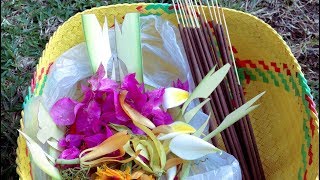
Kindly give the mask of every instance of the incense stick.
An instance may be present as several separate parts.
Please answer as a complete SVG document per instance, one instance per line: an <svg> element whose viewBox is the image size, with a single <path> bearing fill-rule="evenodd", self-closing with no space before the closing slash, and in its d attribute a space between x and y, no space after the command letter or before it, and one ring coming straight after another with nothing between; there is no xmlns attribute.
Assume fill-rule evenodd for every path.
<svg viewBox="0 0 320 180"><path fill-rule="evenodd" d="M200 83L201 79L205 76L214 65L221 67L228 62L234 66L221 83L212 94L209 103L204 106L203 111L208 114L212 112L215 117L210 123L210 129L213 130L213 125L218 124L231 112L240 106L244 103L244 98L237 72L230 38L223 10L218 4L217 0L215 0L215 3L211 0L212 5L206 0L212 24L212 30L210 27L209 22L204 11L201 0L177 0L179 15L175 7L175 11L177 18L178 26L193 78L196 84ZM239 161L243 174L243 179L265 179L258 151L248 115L243 120L228 128L221 134L227 151L235 156ZM199 2L200 6L196 4ZM245 156L249 158L244 159Z"/></svg>
<svg viewBox="0 0 320 180"><path fill-rule="evenodd" d="M207 46L207 42L205 41L204 36L200 28L196 27L192 29L189 28L195 38L195 42L193 43L197 44L197 47L200 52L199 55L201 57L200 62L198 58L197 61L198 65L199 63L204 65L204 69L203 70L200 65L200 67L201 73L205 72L205 73L209 72L209 69L208 62L211 62L211 58L212 58L209 54L209 50ZM243 168L244 173L248 178L248 173L242 154L242 150L240 146L239 140L237 140L237 136L233 127L226 130L227 135L225 139L227 145L228 144L229 149L231 147L230 151L238 158ZM220 102L219 96L222 97L223 95L221 88L222 87L217 86L217 92L213 92L213 98L215 102L211 102L212 107L213 106L217 105L218 107L218 114L221 119L224 119L229 112L227 107L226 106L226 101L224 100ZM199 21L195 15L195 13L194 9L190 9L188 8L193 7L189 0L186 4L187 11L188 11L190 15L192 12L193 17L192 18L194 22L198 22ZM213 64L210 65L213 67Z"/></svg>

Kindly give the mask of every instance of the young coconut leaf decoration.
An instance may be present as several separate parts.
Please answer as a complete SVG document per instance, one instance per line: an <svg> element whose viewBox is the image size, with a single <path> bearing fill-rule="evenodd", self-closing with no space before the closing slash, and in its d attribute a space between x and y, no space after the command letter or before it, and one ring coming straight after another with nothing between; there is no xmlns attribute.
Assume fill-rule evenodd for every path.
<svg viewBox="0 0 320 180"><path fill-rule="evenodd" d="M215 71L216 68L215 67L210 70L209 72L203 79L199 84L194 90L186 102L183 104L182 109L182 114L183 116L186 110L186 109L192 100L196 99L197 98L208 98L214 90L220 83L225 77L231 67L230 64L226 64L216 72Z"/></svg>
<svg viewBox="0 0 320 180"><path fill-rule="evenodd" d="M81 16L82 18L83 31L84 33L88 53L90 60L93 73L97 71L99 67L102 62L106 62L107 65L108 63L109 58L110 60L112 54L111 52L109 40L108 28L108 24L106 18L102 29L95 15L93 14L85 14Z"/></svg>
<svg viewBox="0 0 320 180"><path fill-rule="evenodd" d="M18 130L22 136L23 135L25 137L27 145L33 160L38 167L50 176L55 179L62 179L62 178L59 172L58 168L57 168L52 164L50 164L55 162L55 159L49 155L44 151L42 149L39 145L28 136L24 133L22 131ZM47 160L49 159L51 162L51 163Z"/></svg>
<svg viewBox="0 0 320 180"><path fill-rule="evenodd" d="M142 52L141 46L140 29L140 14L138 13L127 13L125 17L121 27L119 25L117 21L115 19L116 46L118 58L120 59L127 65L128 73L136 73L136 77L139 82L143 82L143 75Z"/></svg>
<svg viewBox="0 0 320 180"><path fill-rule="evenodd" d="M139 13L128 13L125 17L121 28L115 18L115 52L112 53L110 47L108 29L108 24L106 18L102 29L95 15L93 14L86 14L82 15L83 29L85 37L88 52L92 68L94 73L97 71L101 63L108 67L108 77L117 81L118 83L127 73L136 73L136 77L139 82L143 82L142 59L141 45L140 38L140 17Z"/></svg>
<svg viewBox="0 0 320 180"><path fill-rule="evenodd" d="M108 78L112 79L119 83L128 73L128 70L126 64L122 61L118 55L117 42L117 38L114 38L114 42L115 46L114 51L116 51L112 53L112 56L109 61L107 65L108 68L107 71ZM115 37L122 35L118 33L117 32L117 31L114 31L115 35ZM115 18L115 25L119 26L117 22ZM140 69L141 68L137 69L140 70Z"/></svg>
<svg viewBox="0 0 320 180"><path fill-rule="evenodd" d="M49 154L56 159L61 152L61 148L58 147L58 142L64 135L64 128L59 128L54 122L48 111L45 108L41 102L39 103L38 118L39 126L39 130L37 134L37 137L40 142L44 144L47 142L49 146Z"/></svg>
<svg viewBox="0 0 320 180"><path fill-rule="evenodd" d="M52 119L49 113L42 104L41 102L39 105L38 119L40 128L37 134L37 138L38 138L40 142L44 144L46 142L51 138L55 139L57 141L63 137L64 135L64 131L57 126Z"/></svg>
<svg viewBox="0 0 320 180"><path fill-rule="evenodd" d="M194 135L184 134L179 135L173 138L169 146L170 150L175 154L181 158L187 160L194 160L202 157L210 153L220 151L216 147L211 144L206 142L219 133L236 122L256 108L260 105L251 106L266 92L263 92L252 99L228 115L216 129L202 139L199 138L201 131L195 133ZM199 129L203 130L204 128L203 126ZM207 124L208 119L205 123Z"/></svg>

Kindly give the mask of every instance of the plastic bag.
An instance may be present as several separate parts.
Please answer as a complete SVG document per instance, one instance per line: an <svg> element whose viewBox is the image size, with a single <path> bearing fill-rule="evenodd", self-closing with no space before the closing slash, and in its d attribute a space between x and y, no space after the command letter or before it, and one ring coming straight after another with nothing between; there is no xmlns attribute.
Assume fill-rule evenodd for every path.
<svg viewBox="0 0 320 180"><path fill-rule="evenodd" d="M191 89L193 89L194 85L184 50L183 46L178 29L169 22L165 20L158 16L151 15L149 16L141 17L141 29L142 49L143 55L144 73L144 77L145 83L155 87L166 87L171 86L172 81L176 81L178 78L183 81L188 80Z"/></svg>
<svg viewBox="0 0 320 180"><path fill-rule="evenodd" d="M144 83L157 88L171 86L173 81L176 81L178 78L183 81L188 80L190 91L194 88L194 85L178 29L169 22L158 16L152 15L146 16L140 18L141 26L142 49L143 55L144 77ZM43 98L45 107L49 110L56 101L61 98L66 96L76 98L77 96L77 83L92 75L85 43L81 43L68 50L59 57L51 68L49 72L43 92ZM193 180L226 179L234 180L241 179L241 173L238 161L230 154L223 152L208 155L192 163L190 173L188 179ZM191 120L190 124L196 128L198 128L204 123L208 116L202 112L198 112L195 117ZM114 52L114 31L110 28L109 35L110 47ZM188 108L192 108L198 102L193 102ZM105 68L107 72L107 65L104 61ZM208 126L205 133L208 134Z"/></svg>
<svg viewBox="0 0 320 180"><path fill-rule="evenodd" d="M226 180L241 180L241 171L239 163L235 157L223 151L220 153L216 153L210 154L192 162L189 176L186 180L209 180L213 179ZM208 115L204 114L203 112L199 111L190 122L189 124L197 129L208 119ZM203 134L208 134L210 128L207 126Z"/></svg>
<svg viewBox="0 0 320 180"><path fill-rule="evenodd" d="M64 97L71 97L77 100L77 95L76 93L79 88L77 88L77 84L79 81L91 76L93 73L91 69L86 47L85 43L81 43L73 47L62 54L55 62L51 67L49 72L47 78L43 91L43 103L47 110L50 110L54 103L58 100Z"/></svg>
<svg viewBox="0 0 320 180"><path fill-rule="evenodd" d="M183 47L179 32L170 22L165 20L160 17L153 15L148 15L140 18L141 26L141 41L143 59L144 73L144 83L151 86L155 87L155 88L171 86L173 81L176 81L178 78L183 81L188 80L189 85L190 89L194 89L194 84L192 78L189 67ZM114 43L115 36L114 29L109 29L109 36L110 46L113 52L115 52L115 48Z"/></svg>
<svg viewBox="0 0 320 180"><path fill-rule="evenodd" d="M210 154L199 159L194 161L191 165L190 173L188 178L186 179L189 180L209 180L213 179L226 180L241 180L241 172L240 168L239 163L234 157L229 154L225 152L221 152L223 153L216 153Z"/></svg>

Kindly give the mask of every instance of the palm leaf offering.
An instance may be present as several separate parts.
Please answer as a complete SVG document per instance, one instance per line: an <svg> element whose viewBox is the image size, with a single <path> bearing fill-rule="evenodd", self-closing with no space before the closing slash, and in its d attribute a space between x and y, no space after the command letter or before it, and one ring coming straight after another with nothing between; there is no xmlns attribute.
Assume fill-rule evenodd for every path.
<svg viewBox="0 0 320 180"><path fill-rule="evenodd" d="M210 155L223 153L215 143L215 136L221 133L227 152L236 157L240 163L244 178L265 179L251 127L248 114L260 106L254 104L263 96L264 92L245 103L243 92L239 83L232 53L229 48L231 45L222 10L208 3L209 11L214 10L215 21L209 21L202 11L201 1L197 2L188 1L182 2L178 0L177 6L181 12L176 14L183 45L196 87L190 90L189 85L178 80L168 87L150 88L145 88L144 80L139 13L129 13L125 16L122 25L115 20L114 31L109 31L106 17L102 28L94 14L82 14L82 21L83 30L92 76L79 82L78 90L82 98L65 97L58 99L49 110L40 102L34 111L38 110L38 115L32 121L39 124L39 131L31 133L19 131L26 139L28 148L31 154L32 160L41 170L54 179L154 179L165 178L171 180L176 178L184 179L189 176L193 162ZM209 115L199 128L195 128L190 122L197 120L197 114L202 111ZM114 33L115 40L113 49L109 36ZM205 129L210 125L210 132L205 134ZM192 103L197 101L201 102L192 107ZM219 127L212 127L213 121ZM192 3L200 3L199 7ZM210 28L209 23L214 25Z"/></svg>

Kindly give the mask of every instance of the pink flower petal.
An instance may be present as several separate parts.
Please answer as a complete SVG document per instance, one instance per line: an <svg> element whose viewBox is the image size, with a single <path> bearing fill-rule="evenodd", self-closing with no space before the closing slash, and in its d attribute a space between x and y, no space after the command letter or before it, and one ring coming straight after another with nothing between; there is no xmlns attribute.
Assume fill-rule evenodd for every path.
<svg viewBox="0 0 320 180"><path fill-rule="evenodd" d="M72 134L68 134L65 139L65 140L68 144L68 147L80 147L82 140L83 136L82 135Z"/></svg>
<svg viewBox="0 0 320 180"><path fill-rule="evenodd" d="M102 112L114 112L115 110L114 96L114 92L110 92L112 93L106 93L106 97L104 102L102 104Z"/></svg>
<svg viewBox="0 0 320 180"><path fill-rule="evenodd" d="M74 110L74 115L76 116L80 108L82 108L86 105L83 103L79 103L75 105Z"/></svg>
<svg viewBox="0 0 320 180"><path fill-rule="evenodd" d="M103 65L101 64L98 69L96 74L91 77L88 81L91 86L92 91L106 91L110 89L114 89L118 88L119 85L115 81L108 78L104 78L105 74L105 71Z"/></svg>
<svg viewBox="0 0 320 180"><path fill-rule="evenodd" d="M129 90L127 89L129 89L133 87L135 87L139 84L135 77L135 73L131 73L131 74L126 75L123 80L122 83L121 88Z"/></svg>
<svg viewBox="0 0 320 180"><path fill-rule="evenodd" d="M101 108L99 104L96 101L92 100L94 101L90 101L88 105L87 110L86 110L88 114L88 121L92 122L92 121L100 119L101 112Z"/></svg>
<svg viewBox="0 0 320 180"><path fill-rule="evenodd" d="M103 77L105 76L105 72L104 68L102 64L100 64L100 65L96 73L97 74L94 74L88 81L90 85L91 83L91 89L94 91L98 90L100 86L100 82Z"/></svg>
<svg viewBox="0 0 320 180"><path fill-rule="evenodd" d="M185 91L189 91L189 85L187 79L184 83L179 79L178 78L177 82L172 81L174 82L172 82L172 87L173 87L185 90Z"/></svg>
<svg viewBox="0 0 320 180"><path fill-rule="evenodd" d="M64 139L66 138L61 138L58 142L58 146L64 148L68 146L68 142Z"/></svg>
<svg viewBox="0 0 320 180"><path fill-rule="evenodd" d="M90 133L91 127L91 122L88 121L88 114L86 110L86 108L82 108L78 110L76 118L76 132L79 133L85 132Z"/></svg>
<svg viewBox="0 0 320 180"><path fill-rule="evenodd" d="M127 127L129 127L131 129L132 133L140 135L144 135L145 134L141 129L137 127L136 127L132 122L128 124Z"/></svg>
<svg viewBox="0 0 320 180"><path fill-rule="evenodd" d="M172 117L169 113L162 111L164 110L158 109L154 109L152 113L153 115L153 120L152 118L153 123L157 126L163 125L167 125L173 123L173 119Z"/></svg>
<svg viewBox="0 0 320 180"><path fill-rule="evenodd" d="M107 138L105 134L94 134L96 135L89 136L84 138L84 142L85 142L87 148L90 148L96 146L102 142Z"/></svg>
<svg viewBox="0 0 320 180"><path fill-rule="evenodd" d="M106 78L104 80L103 78L100 82L100 83L99 91L105 91L111 89L115 89L119 87L118 83L110 79Z"/></svg>
<svg viewBox="0 0 320 180"><path fill-rule="evenodd" d="M153 106L160 106L158 105L162 104L163 100L163 96L165 91L165 88L161 88L157 89L150 91L147 92L148 100L149 102L150 100L153 104Z"/></svg>
<svg viewBox="0 0 320 180"><path fill-rule="evenodd" d="M80 151L79 149L75 147L73 147L63 150L59 157L59 158L66 159L74 159L79 157Z"/></svg>
<svg viewBox="0 0 320 180"><path fill-rule="evenodd" d="M131 73L133 74L128 74L124 79L121 88L128 91L126 98L126 102L134 108L135 110L140 111L143 106L147 101L147 96L144 92L143 94L143 86L139 85L138 81L135 78L135 73Z"/></svg>
<svg viewBox="0 0 320 180"><path fill-rule="evenodd" d="M70 125L74 123L75 119L74 109L77 103L77 102L69 98L63 98L59 100L51 107L50 114L53 119L54 122L59 126L65 126Z"/></svg>
<svg viewBox="0 0 320 180"><path fill-rule="evenodd" d="M101 115L100 120L101 121L106 123L113 122L116 120L116 116L115 112L105 112Z"/></svg>
<svg viewBox="0 0 320 180"><path fill-rule="evenodd" d="M100 120L96 120L92 123L92 127L93 133L97 134L98 133L104 133L105 131L105 127L107 123L104 122Z"/></svg>
<svg viewBox="0 0 320 180"><path fill-rule="evenodd" d="M149 91L146 93L148 97L148 100L142 108L141 110L141 114L149 118L151 118L150 115L151 114L153 109L158 108L162 104L163 100L163 95L165 91L164 87L163 88L157 89L150 91Z"/></svg>
<svg viewBox="0 0 320 180"><path fill-rule="evenodd" d="M106 128L106 138L108 138L112 136L113 134L113 133L109 127L109 126L104 127Z"/></svg>

